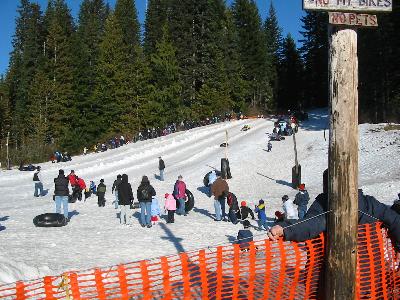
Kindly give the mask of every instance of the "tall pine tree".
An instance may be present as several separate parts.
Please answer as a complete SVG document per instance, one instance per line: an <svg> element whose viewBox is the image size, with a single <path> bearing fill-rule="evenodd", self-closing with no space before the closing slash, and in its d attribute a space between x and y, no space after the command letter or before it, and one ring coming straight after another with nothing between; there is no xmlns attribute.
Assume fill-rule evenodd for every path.
<svg viewBox="0 0 400 300"><path fill-rule="evenodd" d="M328 105L328 36L327 32L328 22L328 18L326 13L316 12L306 12L306 15L300 20L303 22L301 34L303 35L303 39L299 42L303 43L300 52L305 66L304 87L305 91L304 96L304 103L306 107L314 106L323 107Z"/></svg>
<svg viewBox="0 0 400 300"><path fill-rule="evenodd" d="M168 4L168 0L148 0L148 7L146 12L146 16L144 30L144 52L148 57L156 51L156 46L157 42L161 41L163 37L163 26L166 24L169 5Z"/></svg>
<svg viewBox="0 0 400 300"><path fill-rule="evenodd" d="M287 109L296 109L302 107L303 79L303 67L300 55L296 47L295 41L293 39L290 34L285 38L283 43L282 52L282 58L280 63L279 78L280 78L279 85L278 93L279 107Z"/></svg>
<svg viewBox="0 0 400 300"><path fill-rule="evenodd" d="M274 105L278 100L278 85L279 83L278 72L282 58L282 49L283 43L282 34L282 30L279 26L277 17L275 9L271 0L269 12L264 24L264 29L266 37L266 44L270 66L270 71L269 75L270 85L273 89L273 93Z"/></svg>
<svg viewBox="0 0 400 300"><path fill-rule="evenodd" d="M266 46L266 38L261 26L261 20L256 3L252 0L236 0L233 4L233 9L235 21L238 33L238 41L241 60L244 67L245 78L249 82L250 92L247 98L252 107L259 106L266 108L271 107L272 95L272 90L269 84L269 64Z"/></svg>

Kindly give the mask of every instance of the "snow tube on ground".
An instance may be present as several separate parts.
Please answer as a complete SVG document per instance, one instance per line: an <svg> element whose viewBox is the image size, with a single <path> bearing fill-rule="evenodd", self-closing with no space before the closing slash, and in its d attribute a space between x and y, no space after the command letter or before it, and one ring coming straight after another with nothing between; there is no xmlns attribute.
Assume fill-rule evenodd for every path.
<svg viewBox="0 0 400 300"><path fill-rule="evenodd" d="M33 222L36 227L61 227L66 225L67 223L66 219L65 219L64 215L57 213L46 213L36 216L33 220Z"/></svg>
<svg viewBox="0 0 400 300"><path fill-rule="evenodd" d="M224 143L220 144L220 147L227 147L230 145L227 143Z"/></svg>
<svg viewBox="0 0 400 300"><path fill-rule="evenodd" d="M194 197L192 193L191 193L187 188L185 193L187 197L186 198L185 207L185 211L188 212L192 210L194 206ZM177 199L176 203L177 205L177 210L179 207L179 203Z"/></svg>
<svg viewBox="0 0 400 300"><path fill-rule="evenodd" d="M210 175L212 171L210 171L204 176L203 180L204 186L208 187L209 185L209 175ZM220 176L221 174L221 172L217 170L215 170L217 176Z"/></svg>

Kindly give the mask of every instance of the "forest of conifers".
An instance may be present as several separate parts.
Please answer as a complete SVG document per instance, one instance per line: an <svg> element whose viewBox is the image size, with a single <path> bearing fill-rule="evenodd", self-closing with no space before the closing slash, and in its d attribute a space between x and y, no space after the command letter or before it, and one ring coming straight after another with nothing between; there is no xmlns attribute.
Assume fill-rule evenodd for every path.
<svg viewBox="0 0 400 300"><path fill-rule="evenodd" d="M324 13L306 12L302 18L301 41L294 41L290 35L284 37L273 4L269 8L266 20L262 20L255 0L235 0L230 6L223 0L149 0L144 26L139 23L134 0L117 0L113 9L103 0L82 0L78 16L74 20L65 0L50 0L44 8L30 0L20 0L9 66L6 72L0 79L0 124L1 156L3 163L6 135L10 132L10 144L15 159L40 160L56 149L75 152L117 134L132 136L141 128L164 126L169 123L185 120L197 120L234 111L272 113L289 110L328 106L328 16ZM379 16L379 27L375 29L359 29L358 34L360 120L371 122L400 121L400 6L397 0L392 13Z"/></svg>

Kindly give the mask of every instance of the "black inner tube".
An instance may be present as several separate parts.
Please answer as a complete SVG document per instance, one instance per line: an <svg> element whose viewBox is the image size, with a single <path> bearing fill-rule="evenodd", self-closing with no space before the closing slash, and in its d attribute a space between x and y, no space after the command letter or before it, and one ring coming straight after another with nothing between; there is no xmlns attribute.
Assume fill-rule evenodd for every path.
<svg viewBox="0 0 400 300"><path fill-rule="evenodd" d="M64 215L57 213L46 213L36 216L33 220L33 222L36 227L61 227L66 225L67 223L66 219L65 219Z"/></svg>

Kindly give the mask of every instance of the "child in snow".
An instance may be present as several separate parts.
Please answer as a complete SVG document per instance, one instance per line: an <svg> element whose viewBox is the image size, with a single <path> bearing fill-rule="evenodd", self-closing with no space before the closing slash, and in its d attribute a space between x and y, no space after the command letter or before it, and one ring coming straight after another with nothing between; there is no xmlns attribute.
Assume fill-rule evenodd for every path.
<svg viewBox="0 0 400 300"><path fill-rule="evenodd" d="M167 212L167 223L174 223L174 216L176 209L176 201L173 195L166 193L165 196L165 203L164 208Z"/></svg>
<svg viewBox="0 0 400 300"><path fill-rule="evenodd" d="M250 214L253 220L256 218L255 217L253 211L248 207L246 201L242 201L241 204L241 206L237 214L238 219L242 221L246 220L249 216Z"/></svg>
<svg viewBox="0 0 400 300"><path fill-rule="evenodd" d="M272 149L272 144L269 140L267 146L267 152L270 152Z"/></svg>
<svg viewBox="0 0 400 300"><path fill-rule="evenodd" d="M258 215L258 220L259 230L262 230L262 226L266 230L270 229L269 228L266 223L267 221L267 217L266 217L264 200L260 199L262 200L259 200L259 204L255 206L255 211Z"/></svg>
<svg viewBox="0 0 400 300"><path fill-rule="evenodd" d="M105 202L106 185L104 183L104 179L101 179L97 189L98 202L98 206L100 207L104 207L105 205L106 200Z"/></svg>
<svg viewBox="0 0 400 300"><path fill-rule="evenodd" d="M158 221L158 217L160 216L160 209L159 204L157 198L153 196L152 198L151 209L151 219L152 225L156 225Z"/></svg>
<svg viewBox="0 0 400 300"><path fill-rule="evenodd" d="M284 214L284 219L287 220L293 220L297 219L298 216L297 211L294 206L293 201L289 200L289 197L286 195L285 194L282 198Z"/></svg>
<svg viewBox="0 0 400 300"><path fill-rule="evenodd" d="M241 250L246 251L250 250L249 249L249 242L252 242L253 240L253 235L249 228L250 228L250 222L247 220L246 219L243 223L243 225L244 229L239 230L237 237L237 242L240 246Z"/></svg>

